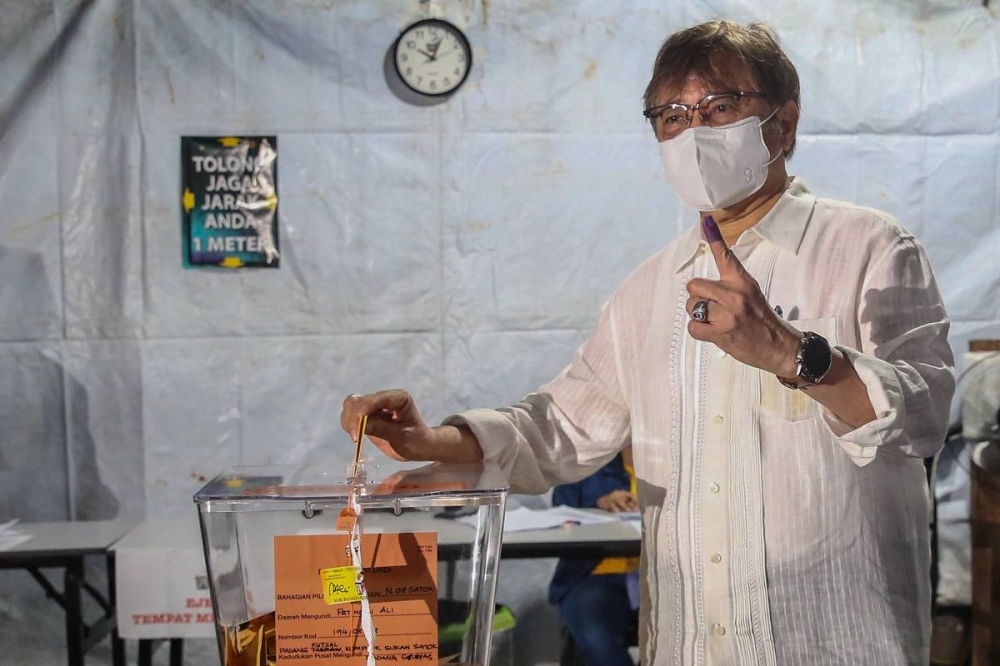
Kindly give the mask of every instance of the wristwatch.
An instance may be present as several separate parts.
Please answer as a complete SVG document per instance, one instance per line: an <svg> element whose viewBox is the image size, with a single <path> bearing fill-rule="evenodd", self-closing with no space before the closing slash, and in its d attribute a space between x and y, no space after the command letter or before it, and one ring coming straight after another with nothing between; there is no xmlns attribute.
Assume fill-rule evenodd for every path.
<svg viewBox="0 0 1000 666"><path fill-rule="evenodd" d="M778 381L790 389L797 389L808 386L819 384L827 374L832 364L832 354L830 345L825 338L813 332L805 332L795 358L797 371L795 377L790 379L777 377Z"/></svg>

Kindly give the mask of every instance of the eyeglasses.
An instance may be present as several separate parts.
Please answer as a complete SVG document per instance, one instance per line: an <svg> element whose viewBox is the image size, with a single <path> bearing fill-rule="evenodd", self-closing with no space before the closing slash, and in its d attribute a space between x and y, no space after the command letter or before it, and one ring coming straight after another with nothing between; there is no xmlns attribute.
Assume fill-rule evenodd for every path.
<svg viewBox="0 0 1000 666"><path fill-rule="evenodd" d="M710 126L719 126L733 123L743 118L742 102L745 97L765 98L763 93L752 91L730 91L708 95L694 105L671 103L657 106L644 110L643 114L650 122L658 140L662 141L676 137L692 123L692 112L698 111L703 123Z"/></svg>

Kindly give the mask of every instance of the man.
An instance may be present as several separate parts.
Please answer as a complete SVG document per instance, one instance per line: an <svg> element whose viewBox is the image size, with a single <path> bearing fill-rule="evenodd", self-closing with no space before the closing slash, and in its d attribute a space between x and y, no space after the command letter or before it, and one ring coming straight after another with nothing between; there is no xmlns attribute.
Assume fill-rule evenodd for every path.
<svg viewBox="0 0 1000 666"><path fill-rule="evenodd" d="M642 664L926 664L929 640L928 501L922 457L934 455L943 440L954 383L946 315L924 250L906 230L884 213L813 196L799 180L786 177L785 163L795 147L800 95L796 71L765 27L713 21L670 36L659 52L645 100L669 179L684 203L701 212L701 222L632 272L601 311L594 333L559 377L515 406L497 410L472 410L429 429L405 390L348 397L341 422L349 430L360 413L371 414L368 432L383 451L397 458L461 461L485 458L500 465L518 492L537 492L593 473L631 441L644 529L641 571L640 647Z"/></svg>

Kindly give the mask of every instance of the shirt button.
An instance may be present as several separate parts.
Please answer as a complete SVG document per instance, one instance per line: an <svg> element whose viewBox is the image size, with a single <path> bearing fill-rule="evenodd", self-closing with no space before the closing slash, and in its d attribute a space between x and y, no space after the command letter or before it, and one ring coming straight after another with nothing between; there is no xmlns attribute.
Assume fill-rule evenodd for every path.
<svg viewBox="0 0 1000 666"><path fill-rule="evenodd" d="M721 415L717 415L712 418L714 424L719 425L723 423L725 418Z"/></svg>
<svg viewBox="0 0 1000 666"><path fill-rule="evenodd" d="M712 563L713 563L717 564L721 562L722 558L720 554L717 553L712 555L710 559Z"/></svg>
<svg viewBox="0 0 1000 666"><path fill-rule="evenodd" d="M713 482L709 487L710 492L713 493L719 493L720 489L720 487L718 483Z"/></svg>
<svg viewBox="0 0 1000 666"><path fill-rule="evenodd" d="M714 632L716 636L720 636L720 637L725 635L726 631L725 627L717 623L714 628Z"/></svg>

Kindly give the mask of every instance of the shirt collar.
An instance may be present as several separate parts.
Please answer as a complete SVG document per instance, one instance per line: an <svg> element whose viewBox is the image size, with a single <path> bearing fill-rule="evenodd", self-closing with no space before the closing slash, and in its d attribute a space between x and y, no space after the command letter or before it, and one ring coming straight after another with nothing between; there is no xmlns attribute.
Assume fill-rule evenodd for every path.
<svg viewBox="0 0 1000 666"><path fill-rule="evenodd" d="M815 198L798 177L793 177L788 187L774 206L759 222L747 230L772 243L796 256L808 225L815 202ZM707 248L700 222L689 228L678 241L677 257L681 259L675 273L681 272L697 255L702 248Z"/></svg>

